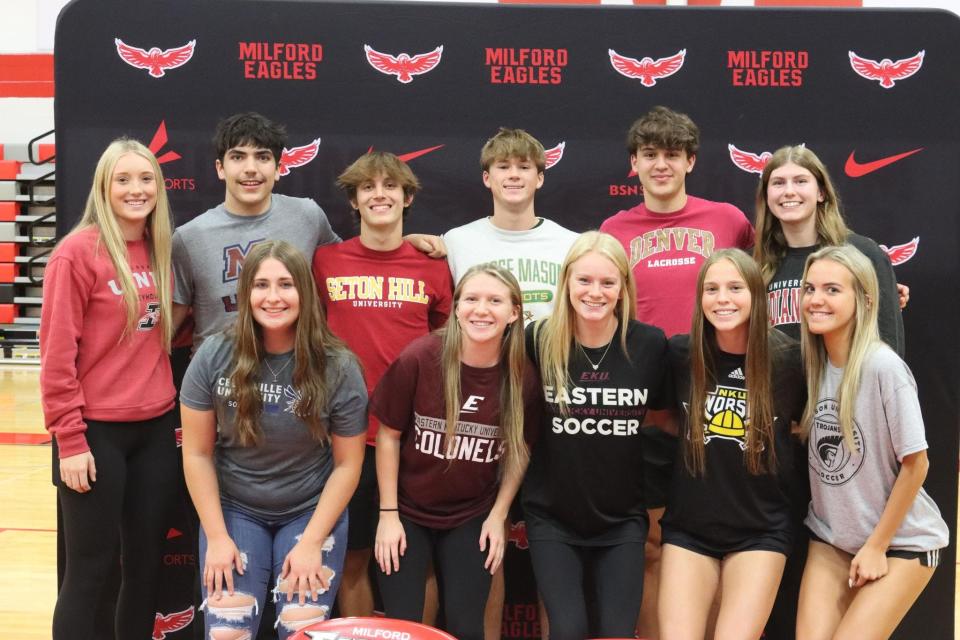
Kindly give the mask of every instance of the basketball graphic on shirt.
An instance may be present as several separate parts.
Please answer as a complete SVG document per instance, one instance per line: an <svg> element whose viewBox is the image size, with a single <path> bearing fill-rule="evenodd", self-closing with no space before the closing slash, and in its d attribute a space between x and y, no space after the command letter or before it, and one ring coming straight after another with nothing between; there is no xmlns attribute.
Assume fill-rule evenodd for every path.
<svg viewBox="0 0 960 640"><path fill-rule="evenodd" d="M859 426L855 421L853 427L853 439L857 451L851 451L844 439L839 421L838 403L833 399L820 400L817 405L809 437L808 450L808 464L813 472L817 474L824 483L837 486L844 484L857 473L862 465L865 451L863 437Z"/></svg>
<svg viewBox="0 0 960 640"><path fill-rule="evenodd" d="M747 390L739 388L717 385L712 392L706 395L705 407L704 443L707 444L715 438L733 441L744 451L746 447L746 428L748 424L747 410Z"/></svg>

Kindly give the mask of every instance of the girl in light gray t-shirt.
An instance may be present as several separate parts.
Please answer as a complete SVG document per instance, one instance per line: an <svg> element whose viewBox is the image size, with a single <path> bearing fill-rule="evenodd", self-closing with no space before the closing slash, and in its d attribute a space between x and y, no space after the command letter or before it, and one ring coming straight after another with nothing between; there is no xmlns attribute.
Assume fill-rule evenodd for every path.
<svg viewBox="0 0 960 640"><path fill-rule="evenodd" d="M850 244L821 249L808 257L802 283L802 336L809 397L803 421L807 437L812 500L805 523L812 535L800 593L797 623L797 638L863 637L888 638L928 583L948 541L948 531L936 505L922 487L928 469L927 448L915 381L906 364L879 339L877 324L878 279L869 260Z"/></svg>

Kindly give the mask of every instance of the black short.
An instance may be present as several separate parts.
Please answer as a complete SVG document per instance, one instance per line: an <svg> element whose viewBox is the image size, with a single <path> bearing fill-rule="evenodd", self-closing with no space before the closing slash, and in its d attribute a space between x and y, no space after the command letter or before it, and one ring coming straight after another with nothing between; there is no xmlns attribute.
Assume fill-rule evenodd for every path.
<svg viewBox="0 0 960 640"><path fill-rule="evenodd" d="M929 551L912 551L906 550L888 549L885 554L887 557L910 560L916 559L920 561L921 566L935 568L939 565L941 558L941 553L942 549L938 549ZM828 542L817 536L808 528L807 532L812 540L826 545L833 546Z"/></svg>
<svg viewBox="0 0 960 640"><path fill-rule="evenodd" d="M643 426L640 431L643 442L644 476L644 494L645 504L648 509L660 508L665 507L672 474L673 466L676 455L678 439L674 436L664 433L661 429L651 426Z"/></svg>
<svg viewBox="0 0 960 640"><path fill-rule="evenodd" d="M364 458L358 487L348 505L349 519L348 537L347 546L348 550L372 549L375 538L379 515L379 495L376 472L376 448L368 445L365 449Z"/></svg>
<svg viewBox="0 0 960 640"><path fill-rule="evenodd" d="M770 532L735 541L731 541L719 544L713 541L709 541L683 530L662 524L662 544L671 544L699 554L721 560L729 554L748 551L767 551L776 552L788 556L792 547L790 537L787 532Z"/></svg>

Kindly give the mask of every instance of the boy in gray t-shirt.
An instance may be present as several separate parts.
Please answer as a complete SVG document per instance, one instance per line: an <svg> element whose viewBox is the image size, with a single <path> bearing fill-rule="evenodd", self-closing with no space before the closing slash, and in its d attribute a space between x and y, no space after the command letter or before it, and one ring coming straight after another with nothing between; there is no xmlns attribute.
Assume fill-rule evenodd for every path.
<svg viewBox="0 0 960 640"><path fill-rule="evenodd" d="M320 207L312 199L291 197L271 193L279 175L279 163L286 140L286 133L283 127L256 113L243 113L228 117L218 124L214 139L217 153L216 168L218 176L225 184L225 201L178 228L173 238L174 294L174 324L178 326L192 306L195 320L194 349L207 337L228 325L236 310L236 283L243 261L253 246L265 240L286 240L301 250L308 261L318 246L340 241Z"/></svg>
<svg viewBox="0 0 960 640"><path fill-rule="evenodd" d="M231 322L236 309L236 282L246 256L257 243L267 240L284 240L300 249L309 262L318 246L339 242L341 238L333 230L324 212L312 199L291 197L272 193L280 174L279 167L286 140L285 128L257 113L250 112L232 115L218 123L214 139L217 155L216 168L219 179L225 183L225 201L178 228L173 238L174 297L174 326L178 328L192 307L194 316L193 349L194 353L205 338L224 328ZM434 259L444 257L443 243L437 237L421 234L411 234L403 238Z"/></svg>

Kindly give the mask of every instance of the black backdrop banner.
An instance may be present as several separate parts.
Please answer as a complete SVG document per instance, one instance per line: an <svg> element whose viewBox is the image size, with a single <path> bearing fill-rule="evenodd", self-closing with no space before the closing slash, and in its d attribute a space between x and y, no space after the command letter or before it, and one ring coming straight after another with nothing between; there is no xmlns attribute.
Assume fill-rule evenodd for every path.
<svg viewBox="0 0 960 640"><path fill-rule="evenodd" d="M553 151L536 211L574 230L586 230L641 199L623 142L629 123L658 103L689 113L702 129L702 145L687 192L737 205L752 217L757 161L783 144L805 143L823 159L834 178L852 228L891 248L915 241L915 253L895 267L898 279L911 287L911 301L904 314L908 360L919 385L932 461L927 487L953 531L957 518L958 400L958 280L958 209L960 201L960 158L955 120L960 106L956 68L960 53L958 17L945 11L531 6L515 5L218 0L133 3L117 0L74 0L59 16L55 50L58 231L62 234L78 220L98 156L111 139L125 134L148 142L160 160L179 224L224 200L210 139L217 120L236 111L257 110L287 125L290 136L278 192L317 199L342 237L356 235L344 197L333 187L336 174L371 147L405 156L424 185L407 222L407 230L438 233L490 213L490 197L480 181L479 150L499 126L524 127ZM955 549L952 543L930 584L896 637L953 638ZM619 56L670 66L672 73L623 75L612 62ZM873 75L854 59L882 62L915 58L913 75L898 79L882 66ZM736 164L737 150L758 156ZM531 636L536 625L516 624Z"/></svg>

